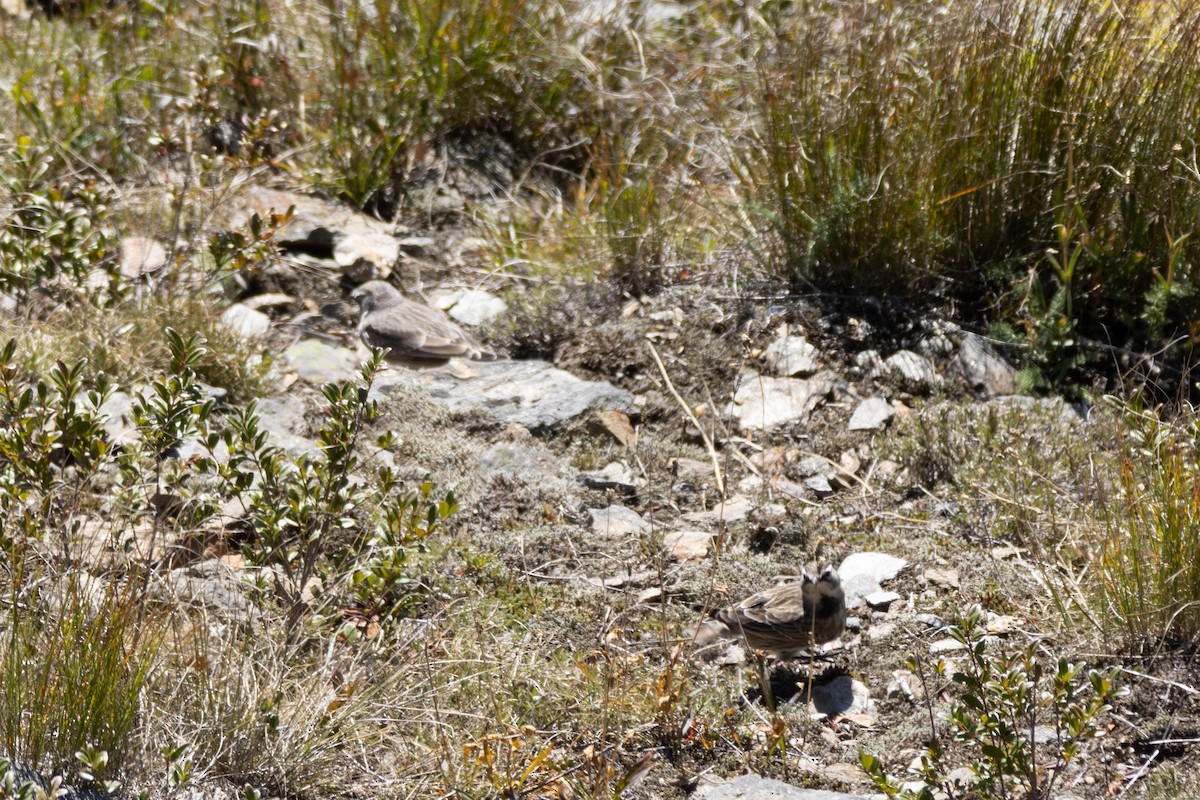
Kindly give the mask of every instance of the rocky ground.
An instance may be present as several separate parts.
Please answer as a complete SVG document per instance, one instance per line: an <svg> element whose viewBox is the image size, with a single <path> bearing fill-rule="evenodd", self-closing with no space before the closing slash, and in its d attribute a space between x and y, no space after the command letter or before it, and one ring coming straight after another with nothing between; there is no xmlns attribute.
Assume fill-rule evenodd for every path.
<svg viewBox="0 0 1200 800"><path fill-rule="evenodd" d="M1085 658L1090 639L1067 633L1050 588L1049 555L1020 540L1021 483L1012 480L1006 493L970 471L1003 452L1039 452L1052 464L1069 442L1102 439L1086 407L1016 395L1015 369L988 340L939 318L897 324L881 302L730 293L727 283L682 283L651 297L565 295L552 313L532 314L510 282L483 267L487 244L466 225L388 224L293 191L249 186L219 214L218 228L241 231L251 216L295 211L271 238L280 253L267 269L236 277L223 321L234 333L272 355L274 392L257 404L269 440L294 455L315 449L312 432L324 406L320 385L354 377L366 353L353 334L357 314L347 291L368 278L387 278L442 309L511 357L420 371L391 368L372 387L385 413L375 426L397 433L400 444L386 456L404 477L453 488L461 508L448 527L455 542L440 567L458 588L427 613L428 636L457 637L460 610L491 590L510 597L499 629L484 637L499 663L512 665L506 692L561 668L568 688L532 690L532 703L561 706L510 718L577 752L604 745L617 770L649 762L636 796L829 797L850 795L804 793L800 786L868 795L875 790L858 764L861 751L880 755L898 773L917 757L953 694L931 665L962 657L964 645L946 633L958 610L980 603L993 646ZM819 553L839 565L851 615L846 633L815 662L763 665L734 645L704 663L692 657L689 634L704 612L764 587ZM1113 797L1135 785L1156 757L1181 754L1196 726L1199 692L1177 662L1149 658L1123 675L1134 692L1070 766L1057 797ZM664 717L680 727L666 743L644 735L649 719L604 719L625 732L599 735L572 721L569 684L574 662L585 675L598 662L652 670ZM169 572L168 583L181 598L235 618L249 613L240 555L219 536ZM130 238L125 248L124 274L153 283L166 254L157 243ZM122 393L108 407L111 432L120 437L129 396ZM647 692L631 678L615 691ZM674 720L671 703L694 710ZM1055 730L1042 726L1033 733L1053 741Z"/></svg>

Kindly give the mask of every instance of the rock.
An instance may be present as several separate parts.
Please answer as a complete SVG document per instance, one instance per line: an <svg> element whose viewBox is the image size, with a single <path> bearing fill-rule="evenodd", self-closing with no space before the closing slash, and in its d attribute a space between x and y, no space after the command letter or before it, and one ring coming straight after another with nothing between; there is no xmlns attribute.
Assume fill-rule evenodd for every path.
<svg viewBox="0 0 1200 800"><path fill-rule="evenodd" d="M869 607L875 609L886 610L895 602L901 599L901 595L898 592L878 590L866 595L863 599Z"/></svg>
<svg viewBox="0 0 1200 800"><path fill-rule="evenodd" d="M853 574L849 576L841 576L841 582L845 597L846 608L854 609L864 602L867 596L882 590L880 583L873 576L864 574Z"/></svg>
<svg viewBox="0 0 1200 800"><path fill-rule="evenodd" d="M711 533L700 531L679 531L665 534L663 538L664 549L677 561L699 560L705 558L708 554L713 538Z"/></svg>
<svg viewBox="0 0 1200 800"><path fill-rule="evenodd" d="M937 586L948 589L958 589L960 585L958 572L952 569L932 568L925 569L924 578L929 582Z"/></svg>
<svg viewBox="0 0 1200 800"><path fill-rule="evenodd" d="M637 490L638 480L628 465L621 462L611 462L600 470L581 472L579 476L579 481L589 488L603 490L617 490L632 493Z"/></svg>
<svg viewBox="0 0 1200 800"><path fill-rule="evenodd" d="M907 566L908 562L901 558L878 552L860 552L848 556L838 568L838 572L843 581L850 577L861 575L868 575L880 583L893 579Z"/></svg>
<svg viewBox="0 0 1200 800"><path fill-rule="evenodd" d="M479 325L487 323L507 312L507 305L502 299L486 291L475 289L468 289L433 295L432 304L445 311L455 320L466 325Z"/></svg>
<svg viewBox="0 0 1200 800"><path fill-rule="evenodd" d="M976 334L964 333L959 350L951 364L963 378L972 392L977 396L984 398L1013 394L1018 390L1017 370L996 352L988 340Z"/></svg>
<svg viewBox="0 0 1200 800"><path fill-rule="evenodd" d="M544 481L544 475L560 475L567 471L565 463L534 440L530 442L497 442L493 444L478 457L477 474L482 480L497 477L527 476L531 479Z"/></svg>
<svg viewBox="0 0 1200 800"><path fill-rule="evenodd" d="M874 625L867 631L867 638L873 642L880 642L889 638L895 634L896 630L896 624L888 622Z"/></svg>
<svg viewBox="0 0 1200 800"><path fill-rule="evenodd" d="M133 397L129 393L122 391L114 391L99 408L98 413L102 426L114 444L121 444L131 441L136 435L136 428L128 420L128 415L132 411Z"/></svg>
<svg viewBox="0 0 1200 800"><path fill-rule="evenodd" d="M314 384L322 384L351 379L359 373L361 360L356 352L347 348L329 344L317 339L303 339L288 347L281 356L284 363L304 380Z"/></svg>
<svg viewBox="0 0 1200 800"><path fill-rule="evenodd" d="M813 686L809 707L809 712L830 717L849 714L867 714L874 715L877 711L866 685L843 674L826 683Z"/></svg>
<svg viewBox="0 0 1200 800"><path fill-rule="evenodd" d="M289 207L294 207L294 217L274 233L274 241L285 247L295 247L326 258L333 258L337 245L345 239L355 237L369 237L378 244L382 244L382 237L392 237L393 226L348 207L296 192L272 189L261 186L249 186L241 194L219 207L214 217L214 226L219 229L232 230L244 228L255 212L265 221L271 212L282 215Z"/></svg>
<svg viewBox="0 0 1200 800"><path fill-rule="evenodd" d="M783 377L791 377L799 375L809 375L817 371L819 367L817 360L819 354L816 348L807 342L804 336L790 336L785 325L780 337L767 348L763 355L763 359L768 368L776 375Z"/></svg>
<svg viewBox="0 0 1200 800"><path fill-rule="evenodd" d="M1021 622L1019 618L1009 615L999 615L988 611L988 617L986 629L989 634L996 635L1005 635L1019 630Z"/></svg>
<svg viewBox="0 0 1200 800"><path fill-rule="evenodd" d="M235 303L226 309L221 318L224 325L238 335L244 338L260 338L269 333L271 326L270 317L263 312L252 309L241 303Z"/></svg>
<svg viewBox="0 0 1200 800"><path fill-rule="evenodd" d="M827 459L817 455L810 455L802 459L795 465L795 469L798 474L804 477L810 477L816 475L820 475L830 478L836 474L837 468Z"/></svg>
<svg viewBox="0 0 1200 800"><path fill-rule="evenodd" d="M398 242L390 233L364 231L342 234L334 244L332 256L335 263L344 269L354 266L363 260L376 267L374 279L385 279L390 275L392 266L400 258L400 248Z"/></svg>
<svg viewBox="0 0 1200 800"><path fill-rule="evenodd" d="M876 350L866 350L856 354L852 360L861 373L870 376L878 375L884 368L882 358Z"/></svg>
<svg viewBox="0 0 1200 800"><path fill-rule="evenodd" d="M808 478L804 479L804 485L806 486L822 498L832 495L834 490L828 478L823 475L815 475Z"/></svg>
<svg viewBox="0 0 1200 800"><path fill-rule="evenodd" d="M691 796L695 800L868 800L863 796L837 792L796 787L773 779L748 774L737 776L731 780L711 783L702 783Z"/></svg>
<svg viewBox="0 0 1200 800"><path fill-rule="evenodd" d="M437 241L431 237L423 236L408 236L398 239L398 245L402 252L407 255L416 258L429 258L437 249Z"/></svg>
<svg viewBox="0 0 1200 800"><path fill-rule="evenodd" d="M999 546L991 549L990 553L993 559L1000 560L1004 560L1018 557L1024 553L1028 552L1027 548L1012 546Z"/></svg>
<svg viewBox="0 0 1200 800"><path fill-rule="evenodd" d="M853 554L845 559L838 568L848 608L854 608L861 604L872 593L880 591L882 582L894 578L907 563L903 560L883 553L866 552Z"/></svg>
<svg viewBox="0 0 1200 800"><path fill-rule="evenodd" d="M296 298L290 295L283 293L264 293L246 298L241 303L247 307L257 311L269 308L274 308L288 306L296 302Z"/></svg>
<svg viewBox="0 0 1200 800"><path fill-rule="evenodd" d="M210 559L193 565L172 570L167 577L167 584L176 600L190 606L220 613L232 618L243 619L253 611L253 605L246 595L245 586L232 569L217 559Z"/></svg>
<svg viewBox="0 0 1200 800"><path fill-rule="evenodd" d="M883 397L871 397L861 402L853 413L848 424L848 430L852 431L861 430L876 430L882 428L895 413L891 405Z"/></svg>
<svg viewBox="0 0 1200 800"><path fill-rule="evenodd" d="M713 463L687 458L676 458L671 460L669 464L675 477L680 480L691 481L703 481L713 476Z"/></svg>
<svg viewBox="0 0 1200 800"><path fill-rule="evenodd" d="M936 641L930 644L929 649L930 654L936 655L960 651L967 647L957 640L948 638Z"/></svg>
<svg viewBox="0 0 1200 800"><path fill-rule="evenodd" d="M941 386L944 379L927 358L909 350L900 350L883 361L883 371L899 377L913 389L927 390Z"/></svg>
<svg viewBox="0 0 1200 800"><path fill-rule="evenodd" d="M155 240L147 237L126 237L119 245L117 257L118 271L124 277L131 280L159 270L166 264L167 254L163 246Z"/></svg>
<svg viewBox="0 0 1200 800"><path fill-rule="evenodd" d="M632 410L632 394L605 382L586 381L542 361L521 361L470 362L469 368L471 379L464 380L449 369L432 369L417 371L402 369L391 370L377 379L373 392L384 395L408 391L414 386L423 387L433 401L455 411L482 410L504 423L516 422L535 433L543 433L553 430L594 410L613 409L628 412Z"/></svg>
<svg viewBox="0 0 1200 800"><path fill-rule="evenodd" d="M634 511L623 506L613 505L603 509L590 509L592 532L609 537L616 537L648 533L651 529L651 525Z"/></svg>
<svg viewBox="0 0 1200 800"><path fill-rule="evenodd" d="M913 619L931 628L941 628L945 626L945 621L937 615L928 613L917 613Z"/></svg>
<svg viewBox="0 0 1200 800"><path fill-rule="evenodd" d="M814 409L823 403L834 387L832 374L824 373L808 379L766 377L753 373L748 373L739 387L728 410L743 428L765 430L787 423L805 421Z"/></svg>
<svg viewBox="0 0 1200 800"><path fill-rule="evenodd" d="M739 495L734 495L726 500L719 502L713 509L706 511L691 512L682 516L685 521L716 526L722 524L731 524L744 521L753 506L748 499Z"/></svg>
<svg viewBox="0 0 1200 800"><path fill-rule="evenodd" d="M858 483L857 476L858 472L861 467L861 461L855 452L850 449L842 453L838 460L836 472L832 479L842 488L849 488Z"/></svg>
<svg viewBox="0 0 1200 800"><path fill-rule="evenodd" d="M267 433L270 443L279 447L289 454L296 456L315 451L317 447L316 443L306 435L307 425L305 418L306 408L302 399L295 395L278 395L257 401L256 407L261 429Z"/></svg>

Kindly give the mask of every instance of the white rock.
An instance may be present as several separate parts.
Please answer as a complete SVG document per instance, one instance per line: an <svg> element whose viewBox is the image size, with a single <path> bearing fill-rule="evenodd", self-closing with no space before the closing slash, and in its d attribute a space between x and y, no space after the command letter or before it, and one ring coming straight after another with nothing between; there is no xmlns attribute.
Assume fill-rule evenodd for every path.
<svg viewBox="0 0 1200 800"><path fill-rule="evenodd" d="M818 370L818 351L814 346L807 342L804 336L788 336L785 328L782 335L767 348L763 355L763 359L768 368L776 375L787 377L812 374Z"/></svg>
<svg viewBox="0 0 1200 800"><path fill-rule="evenodd" d="M886 422L891 419L895 412L892 406L882 397L873 397L863 400L853 412L847 428L852 431L859 430L875 430L883 427Z"/></svg>
<svg viewBox="0 0 1200 800"><path fill-rule="evenodd" d="M234 303L222 315L222 323L235 333L244 338L258 338L264 336L270 331L271 323L270 317L263 312L252 309L241 303Z"/></svg>
<svg viewBox="0 0 1200 800"><path fill-rule="evenodd" d="M125 278L133 279L141 275L156 271L166 264L167 255L163 246L155 240L147 237L128 237L121 241L118 251L118 269Z"/></svg>
<svg viewBox="0 0 1200 800"><path fill-rule="evenodd" d="M930 388L942 385L943 379L928 359L914 352L907 350L901 350L888 357L883 363L883 369L899 376L909 383L919 387Z"/></svg>
<svg viewBox="0 0 1200 800"><path fill-rule="evenodd" d="M884 591L880 590L871 593L864 597L864 601L872 608L886 610L893 603L901 599L901 595L893 591Z"/></svg>
<svg viewBox="0 0 1200 800"><path fill-rule="evenodd" d="M448 305L437 304L448 312L450 316L459 322L468 325L478 325L486 323L506 313L507 305L502 299L486 291L476 289L454 291L446 297Z"/></svg>
<svg viewBox="0 0 1200 800"><path fill-rule="evenodd" d="M592 532L607 536L621 536L646 533L650 530L651 526L634 511L623 506L613 505L603 509L590 509Z"/></svg>
<svg viewBox="0 0 1200 800"><path fill-rule="evenodd" d="M833 388L833 381L830 375L822 374L809 379L777 378L748 373L735 394L729 410L743 428L767 430L786 423L806 420L813 410L822 404Z"/></svg>
<svg viewBox="0 0 1200 800"><path fill-rule="evenodd" d="M391 266L398 260L400 252L399 244L393 236L380 232L361 232L344 235L338 239L333 248L333 258L338 267L350 267L361 259L375 265L380 269L379 278L386 278Z"/></svg>
<svg viewBox="0 0 1200 800"><path fill-rule="evenodd" d="M965 645L954 639L943 639L932 643L929 648L930 653L936 655L940 654L960 651L965 649Z"/></svg>
<svg viewBox="0 0 1200 800"><path fill-rule="evenodd" d="M904 559L878 552L860 552L848 556L837 569L842 580L859 575L867 575L882 583L896 577L908 564Z"/></svg>

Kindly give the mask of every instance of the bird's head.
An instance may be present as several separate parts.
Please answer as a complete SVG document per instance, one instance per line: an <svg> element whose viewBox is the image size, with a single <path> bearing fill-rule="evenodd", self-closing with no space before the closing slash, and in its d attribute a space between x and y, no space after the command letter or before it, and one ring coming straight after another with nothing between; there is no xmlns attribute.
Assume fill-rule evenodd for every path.
<svg viewBox="0 0 1200 800"><path fill-rule="evenodd" d="M390 284L381 280L372 280L364 283L355 288L350 294L350 298L358 302L361 312L365 314L373 309L387 304L389 299L399 296L399 292Z"/></svg>

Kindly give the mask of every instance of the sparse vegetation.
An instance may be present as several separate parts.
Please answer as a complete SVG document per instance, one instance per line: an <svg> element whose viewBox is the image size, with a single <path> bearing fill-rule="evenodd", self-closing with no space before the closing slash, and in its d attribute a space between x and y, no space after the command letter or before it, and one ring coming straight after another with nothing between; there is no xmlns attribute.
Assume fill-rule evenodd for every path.
<svg viewBox="0 0 1200 800"><path fill-rule="evenodd" d="M1038 646L1000 646L982 632L986 612L1025 616L1028 641L1053 633L1055 652L1149 661L1127 675L1191 689L1186 653L1200 636L1199 440L1189 372L1200 310L1195 280L1200 183L1193 126L1200 109L1200 9L1152 0L857 2L590 3L573 0L234 0L227 2L51 2L0 21L0 493L0 751L3 797L35 795L24 770L155 797L215 779L252 796L685 797L698 775L750 771L826 786L837 782L819 769L870 751L884 758L941 737L923 761L916 796L1049 797L1067 769L1090 769L1089 800L1118 775L1112 752L1084 767L1075 759L1122 699L1112 679ZM960 589L982 608L949 631L965 655L927 679L930 730L882 686L929 631L867 629L830 672L869 679L881 709L828 724L812 719L805 691L827 675L725 669L693 659L688 636L700 613L808 559L822 536L842 550L894 548L913 562L963 565ZM395 283L456 277L509 295L508 314L488 329L514 356L543 358L636 391L634 417L530 435L478 411L428 411L419 386L388 378L380 353L320 388L278 353L310 333L329 346L351 340L340 283L387 272ZM893 429L864 435L828 418L764 434L736 430L724 409L784 323L820 345L839 408L870 392L895 400ZM880 356L926 344L926 317L951 320L1007 346L1019 389L1091 404L1086 424L1062 401L1026 398L965 405L948 379L928 393L874 369ZM301 188L395 223L402 254L385 262L338 253L319 235L282 244L296 209L275 208L227 225L221 214L249 183ZM715 523L704 557L663 555L662 530L708 526L683 515L712 509L724 488L752 497L748 513ZM590 508L636 501L652 524L626 540L583 540ZM266 293L273 326L265 337L244 336L221 321L230 303ZM1112 749L1187 738L1137 727L1154 713L1138 706L1112 718ZM267 427L260 412L276 391L304 397L292 440ZM946 611L946 584L903 575L908 611ZM136 234L162 242L163 262L145 272L122 261L121 242ZM630 474L579 485L571 468L616 463ZM1193 785L1183 769L1149 780L1149 798ZM901 792L878 759L864 762L880 791ZM954 784L946 768L961 755L972 777ZM1034 745L1037 724L1055 728L1053 742ZM799 474L812 458L836 472Z"/></svg>

